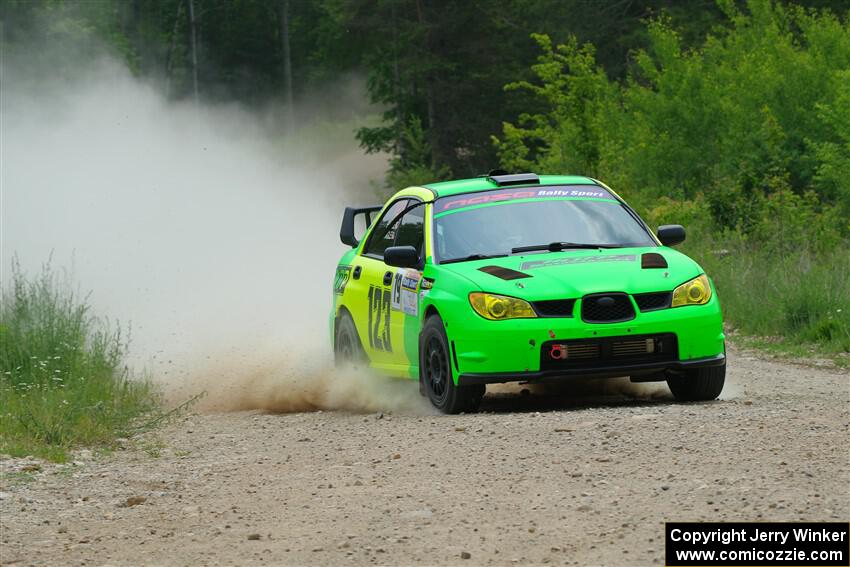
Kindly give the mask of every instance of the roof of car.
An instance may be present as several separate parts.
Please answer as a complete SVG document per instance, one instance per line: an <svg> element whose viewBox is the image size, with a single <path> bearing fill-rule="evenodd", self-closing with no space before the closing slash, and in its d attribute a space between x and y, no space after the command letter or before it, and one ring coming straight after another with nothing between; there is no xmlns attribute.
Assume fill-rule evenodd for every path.
<svg viewBox="0 0 850 567"><path fill-rule="evenodd" d="M474 178L434 183L430 183L422 186L435 192L437 197L441 197L473 192L484 191L492 189L498 189L499 185L488 177L478 177ZM535 186L560 185L597 185L598 182L588 177L571 175L539 175L539 183L529 184Z"/></svg>

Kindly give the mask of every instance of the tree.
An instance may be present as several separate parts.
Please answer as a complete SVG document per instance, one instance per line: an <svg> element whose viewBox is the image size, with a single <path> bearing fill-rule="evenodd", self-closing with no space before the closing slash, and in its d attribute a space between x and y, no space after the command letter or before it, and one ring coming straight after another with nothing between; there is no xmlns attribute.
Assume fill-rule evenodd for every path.
<svg viewBox="0 0 850 567"><path fill-rule="evenodd" d="M294 105L292 75L292 67L290 41L289 14L289 0L280 0L278 6L280 18L280 29L281 47L283 62L284 86L284 100L287 111L287 125L291 128L294 124Z"/></svg>
<svg viewBox="0 0 850 567"><path fill-rule="evenodd" d="M192 79L194 100L197 105L199 101L198 74L197 39L198 20L195 11L195 0L188 0L188 6L189 22L191 38L191 57Z"/></svg>

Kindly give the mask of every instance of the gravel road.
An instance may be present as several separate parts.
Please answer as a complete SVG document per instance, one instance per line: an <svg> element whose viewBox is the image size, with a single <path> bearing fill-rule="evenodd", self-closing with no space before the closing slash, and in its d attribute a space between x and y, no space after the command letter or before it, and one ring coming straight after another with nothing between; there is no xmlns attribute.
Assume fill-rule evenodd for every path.
<svg viewBox="0 0 850 567"><path fill-rule="evenodd" d="M731 351L727 391L719 402L682 405L667 399L637 399L621 396L542 397L536 394L487 397L482 414L453 416L321 412L286 414L247 412L190 415L110 456L93 458L82 452L77 463L59 466L5 458L0 489L0 562L4 565L366 565L511 565L516 564L663 565L663 522L668 521L734 521L847 520L850 516L850 375L847 371L800 366L764 360L749 352Z"/></svg>

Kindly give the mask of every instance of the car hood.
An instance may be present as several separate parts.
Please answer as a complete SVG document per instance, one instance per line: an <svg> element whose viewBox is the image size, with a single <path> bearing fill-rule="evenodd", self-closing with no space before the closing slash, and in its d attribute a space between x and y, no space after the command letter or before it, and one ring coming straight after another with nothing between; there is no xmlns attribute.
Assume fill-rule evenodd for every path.
<svg viewBox="0 0 850 567"><path fill-rule="evenodd" d="M667 247L629 248L585 250L567 250L556 252L536 253L442 265L440 268L468 278L483 291L533 300L576 298L593 293L615 292L638 293L668 291L702 273L700 266L684 254ZM667 267L647 267L665 263Z"/></svg>

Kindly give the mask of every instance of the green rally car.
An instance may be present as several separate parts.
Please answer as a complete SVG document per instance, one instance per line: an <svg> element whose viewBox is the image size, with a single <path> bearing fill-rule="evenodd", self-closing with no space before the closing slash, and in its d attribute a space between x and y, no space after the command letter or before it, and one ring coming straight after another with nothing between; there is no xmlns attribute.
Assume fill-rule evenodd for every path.
<svg viewBox="0 0 850 567"><path fill-rule="evenodd" d="M398 192L382 207L346 208L339 237L353 249L344 254L336 270L331 327L336 362L361 360L383 373L419 380L421 390L437 408L447 413L476 411L488 384L519 381L531 383L580 376L609 377L630 376L633 382L666 381L678 400L712 400L720 394L725 380L725 348L721 311L713 283L695 261L669 247L684 241L686 231L679 225L660 226L655 234L616 193L599 181L585 177L498 173L483 177L408 188ZM356 237L358 223L364 229L362 237Z"/></svg>

